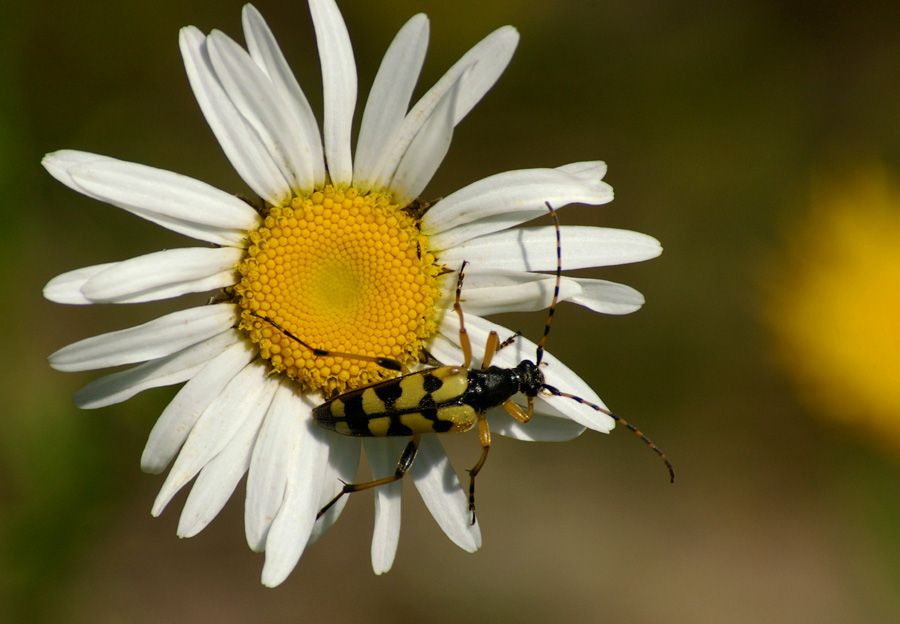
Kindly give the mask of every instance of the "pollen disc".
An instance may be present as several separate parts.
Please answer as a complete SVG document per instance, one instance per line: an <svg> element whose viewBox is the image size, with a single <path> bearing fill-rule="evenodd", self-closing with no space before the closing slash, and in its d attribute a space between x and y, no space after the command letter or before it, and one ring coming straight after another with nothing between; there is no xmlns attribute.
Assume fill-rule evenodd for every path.
<svg viewBox="0 0 900 624"><path fill-rule="evenodd" d="M247 254L238 267L241 278L235 289L235 299L243 309L241 327L258 346L262 357L269 360L274 370L299 382L305 391L322 390L327 397L395 375L374 363L333 356L319 356L263 320L250 315L251 311L278 324L313 348L349 354L389 358L409 364L419 359L423 340L436 332L435 303L439 295L436 282L439 269L415 218L392 202L390 195L374 192L360 194L357 189L328 186L309 195L294 197L290 206L270 208L261 227L250 233Z"/></svg>

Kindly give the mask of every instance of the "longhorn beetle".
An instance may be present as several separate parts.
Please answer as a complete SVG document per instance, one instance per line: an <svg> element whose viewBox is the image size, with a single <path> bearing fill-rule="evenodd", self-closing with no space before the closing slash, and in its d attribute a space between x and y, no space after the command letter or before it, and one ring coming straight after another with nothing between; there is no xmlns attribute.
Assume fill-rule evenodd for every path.
<svg viewBox="0 0 900 624"><path fill-rule="evenodd" d="M252 311L252 315L270 324L289 338L310 349L316 357L341 357L373 362L384 368L400 372L401 376L350 391L325 402L313 409L313 419L317 425L344 435L363 437L409 436L410 440L402 453L393 475L363 483L345 483L340 492L317 513L317 520L346 494L372 488L402 479L413 464L422 433L467 432L477 424L482 448L480 459L469 471L469 510L475 523L474 489L476 477L484 465L490 446L490 432L485 413L488 409L501 406L517 421L527 423L533 415L534 398L539 394L568 398L609 416L633 432L659 456L668 468L672 483L675 478L674 468L664 453L637 428L600 406L547 384L540 368L547 338L558 301L562 271L560 226L556 211L547 203L556 231L557 261L555 288L543 334L537 346L536 361L523 360L513 368L490 366L494 353L513 342L518 333L500 344L497 332L489 332L481 369L471 368L472 351L465 325L460 299L467 261L463 262L458 274L454 307L460 321L460 339L464 360L462 366L440 366L411 372L401 363L392 359L349 354L314 348L271 319ZM527 411L511 400L518 392L526 397Z"/></svg>

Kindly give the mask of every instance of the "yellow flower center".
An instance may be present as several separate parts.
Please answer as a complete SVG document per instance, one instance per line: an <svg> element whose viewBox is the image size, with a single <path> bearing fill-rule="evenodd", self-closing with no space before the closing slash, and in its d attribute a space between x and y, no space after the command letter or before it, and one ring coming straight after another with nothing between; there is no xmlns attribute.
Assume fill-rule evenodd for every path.
<svg viewBox="0 0 900 624"><path fill-rule="evenodd" d="M268 319L313 348L353 355L388 358L408 364L419 360L423 340L437 331L434 320L438 267L415 218L392 202L391 196L373 191L363 195L355 188L336 188L330 185L307 196L294 197L290 206L270 208L261 227L250 233L247 255L238 266L242 278L235 288L236 300L243 309L240 326L259 347L262 357L269 360L274 370L298 381L304 391L322 390L326 397L397 374L374 363L353 358L318 355L259 316Z"/></svg>

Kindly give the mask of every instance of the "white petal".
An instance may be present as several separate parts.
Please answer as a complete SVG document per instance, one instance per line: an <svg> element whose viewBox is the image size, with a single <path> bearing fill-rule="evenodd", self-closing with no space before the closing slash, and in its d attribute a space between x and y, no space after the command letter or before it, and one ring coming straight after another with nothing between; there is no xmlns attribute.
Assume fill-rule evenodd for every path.
<svg viewBox="0 0 900 624"><path fill-rule="evenodd" d="M311 191L314 187L315 177L313 153L310 147L309 139L284 100L272 93L272 83L244 49L222 32L214 30L207 39L207 46L212 63L220 83L242 116L260 138L284 177L295 192Z"/></svg>
<svg viewBox="0 0 900 624"><path fill-rule="evenodd" d="M324 98L324 138L327 167L332 182L336 184L350 184L352 180L351 131L357 95L357 73L352 47L347 29L336 3L332 0L310 0L309 7L314 26L322 71Z"/></svg>
<svg viewBox="0 0 900 624"><path fill-rule="evenodd" d="M464 260L483 267L519 271L554 271L557 265L557 247L554 227L533 227L508 230L477 238L441 252L441 261L448 266L458 266ZM657 240L645 234L624 230L583 226L562 226L561 231L562 264L564 270L616 265L637 262L657 257L661 252L661 246Z"/></svg>
<svg viewBox="0 0 900 624"><path fill-rule="evenodd" d="M248 231L257 227L261 221L255 210L241 200L205 183L180 174L135 163L83 154L66 171L67 177L57 177L72 181L71 187L91 197L118 207L173 231L214 244L230 246L241 245ZM45 165L51 173L58 174L58 161L47 166L49 155L45 159ZM72 155L70 150L63 160Z"/></svg>
<svg viewBox="0 0 900 624"><path fill-rule="evenodd" d="M306 138L306 145L310 151L311 166L313 171L313 183L317 188L325 183L325 165L321 138L318 123L306 97L262 15L251 4L244 5L242 14L245 36L251 57L270 79L274 89L285 103L301 131Z"/></svg>
<svg viewBox="0 0 900 624"><path fill-rule="evenodd" d="M620 315L631 313L639 309L645 302L643 295L638 291L626 285L604 280L584 278L575 278L575 281L582 287L582 294L572 297L571 301L599 313Z"/></svg>
<svg viewBox="0 0 900 624"><path fill-rule="evenodd" d="M225 270L210 276L177 283L163 284L154 288L132 293L125 287L118 292L110 290L105 296L92 300L93 303L131 304L165 300L178 297L186 294L208 292L233 286L239 279L235 270Z"/></svg>
<svg viewBox="0 0 900 624"><path fill-rule="evenodd" d="M576 438L584 431L585 427L571 420L534 413L528 423L522 423L513 418L502 408L496 408L489 411L487 415L491 432L522 441L566 441Z"/></svg>
<svg viewBox="0 0 900 624"><path fill-rule="evenodd" d="M80 289L90 279L101 272L116 265L118 263L106 263L102 264L86 267L67 272L53 278L46 284L43 290L43 296L47 299L57 303L73 305L88 305L94 302L86 298Z"/></svg>
<svg viewBox="0 0 900 624"><path fill-rule="evenodd" d="M164 357L225 331L237 322L237 313L235 304L218 304L193 308L175 312L138 326L85 339L62 348L48 358L52 367L63 372L82 371L135 363Z"/></svg>
<svg viewBox="0 0 900 624"><path fill-rule="evenodd" d="M427 107L427 101L456 80L455 76L465 74L467 66L472 65L473 69L464 79L464 84L456 104L455 117L455 125L459 124L494 85L507 67L519 42L519 34L513 26L503 26L494 31L473 47L457 61L422 99L416 106Z"/></svg>
<svg viewBox="0 0 900 624"><path fill-rule="evenodd" d="M371 551L372 564L374 572L379 575L388 572L392 566L399 541L401 518L401 502L402 480L389 484L380 486L374 489L375 503L375 521ZM380 479L394 474L399 460L409 441L407 438L364 438L363 443L372 471L372 479Z"/></svg>
<svg viewBox="0 0 900 624"><path fill-rule="evenodd" d="M475 270L472 264L467 269L460 300L464 312L481 316L509 312L535 311L548 308L552 302L556 280L555 276L524 272L495 270L485 271ZM582 289L577 281L569 278L563 278L560 283L559 301L574 299L582 294Z"/></svg>
<svg viewBox="0 0 900 624"><path fill-rule="evenodd" d="M46 154L42 160L42 165L55 179L79 193L98 200L103 201L100 197L92 194L77 184L70 174L70 170L77 165L100 161L111 162L119 162L117 159L87 152L66 149Z"/></svg>
<svg viewBox="0 0 900 624"><path fill-rule="evenodd" d="M206 527L225 505L242 477L249 467L251 456L263 418L271 403L272 399L279 384L275 379L261 379L264 387L255 402L242 411L230 414L233 419L242 421L238 430L222 450L208 461L199 473L187 499L178 523L177 532L178 537L192 537Z"/></svg>
<svg viewBox="0 0 900 624"><path fill-rule="evenodd" d="M614 428L614 420L609 416L588 406L567 398L538 395L534 408L542 413L571 419L582 426L602 432L607 433ZM544 351L542 371L547 383L605 409L605 406L593 390L579 377L549 352ZM536 344L525 338L520 336L513 343L494 355L492 365L504 368L512 368L524 360L536 361ZM490 331L497 331L501 339L510 334L509 330L501 326L474 315L465 315L466 329L474 346L485 344ZM454 340L458 333L458 320L451 320L448 314L441 323L440 332L447 339Z"/></svg>
<svg viewBox="0 0 900 624"><path fill-rule="evenodd" d="M185 384L165 409L153 427L142 455L141 466L146 473L161 473L175 456L194 426L200 416L231 380L253 360L257 353L256 349L249 341L241 339L213 359Z"/></svg>
<svg viewBox="0 0 900 624"><path fill-rule="evenodd" d="M196 27L186 27L181 30L179 42L187 74L196 99L206 119L227 157L243 180L261 197L273 205L282 205L291 198L290 186L268 152L263 142L247 124L226 94L215 74L208 53L205 36Z"/></svg>
<svg viewBox="0 0 900 624"><path fill-rule="evenodd" d="M328 463L318 505L319 510L333 499L342 488L342 483L349 483L354 481L358 469L361 450L359 439L325 431L326 438L329 448ZM313 544L325 534L336 521L350 497L345 495L326 512L316 523L309 538L308 544Z"/></svg>
<svg viewBox="0 0 900 624"><path fill-rule="evenodd" d="M223 450L236 434L245 420L245 414L254 414L267 395L269 386L266 382L267 367L258 362L243 368L223 389L205 409L191 430L162 487L153 505L152 514L158 516L178 491L192 479L209 461Z"/></svg>
<svg viewBox="0 0 900 624"><path fill-rule="evenodd" d="M423 13L412 18L400 29L385 54L370 91L361 123L354 163L354 186L364 191L370 189L383 165L383 160L390 152L397 138L425 58L429 35L429 21Z"/></svg>
<svg viewBox="0 0 900 624"><path fill-rule="evenodd" d="M457 99L454 114L454 125L458 124L493 86L508 64L518 43L519 35L512 26L504 26L490 34L461 57L442 77L413 107L405 117L392 150L384 159L380 174L374 184L375 187L387 187L410 144L437 105L468 68L472 66L472 71L466 76Z"/></svg>
<svg viewBox="0 0 900 624"><path fill-rule="evenodd" d="M303 420L297 414L298 409L306 411L305 405L294 397L292 389L284 381L277 391L260 429L250 462L245 503L245 531L250 549L259 552L264 550L267 532L283 503L291 466L291 457L304 429Z"/></svg>
<svg viewBox="0 0 900 624"><path fill-rule="evenodd" d="M560 166L556 169L563 171L587 181L593 180L598 181L602 180L605 176L608 170L607 164L603 161L580 161Z"/></svg>
<svg viewBox="0 0 900 624"><path fill-rule="evenodd" d="M181 383L193 377L199 370L225 350L244 337L236 331L225 331L204 341L166 357L150 361L127 370L103 376L76 392L73 398L76 405L83 409L94 409L122 402L147 389Z"/></svg>
<svg viewBox="0 0 900 624"><path fill-rule="evenodd" d="M466 74L464 73L460 80L448 91L410 144L398 165L397 170L388 187L393 193L398 204L405 207L422 192L437 170L447 153L452 139L454 125L453 120L453 113L460 87Z"/></svg>
<svg viewBox="0 0 900 624"><path fill-rule="evenodd" d="M326 436L327 432L313 424L311 413L315 403L308 398L298 395L288 388L282 388L278 394L290 392L293 400L278 407L289 412L300 426L299 433L293 442L283 503L268 531L265 544L266 556L262 576L263 584L270 587L276 586L285 580L297 563L307 544L319 509L324 480L328 470L329 443ZM356 446L357 462L359 454Z"/></svg>
<svg viewBox="0 0 900 624"><path fill-rule="evenodd" d="M410 473L423 500L434 518L450 540L467 552L474 552L481 547L481 535L478 523L470 524L471 518L468 508L468 496L464 492L437 436L427 435L422 437L416 459L411 468Z"/></svg>
<svg viewBox="0 0 900 624"><path fill-rule="evenodd" d="M234 285L237 280L236 266L243 255L243 250L229 247L216 248L188 248L164 250L117 263L87 280L81 290L90 301L97 303L133 303L166 299L194 292L202 292Z"/></svg>
<svg viewBox="0 0 900 624"><path fill-rule="evenodd" d="M482 179L444 198L429 209L424 219L424 229L429 236L440 233L439 239L441 248L449 248L472 238L510 227L547 214L547 202L556 209L572 203L596 205L608 203L613 199L613 189L601 179L606 170L604 162L578 163L554 169L537 169L510 171Z"/></svg>
<svg viewBox="0 0 900 624"><path fill-rule="evenodd" d="M256 211L242 200L201 181L181 174L137 163L101 157L89 160L89 155L85 155L85 160L69 167L68 172L75 184L98 198L104 198L112 203L122 203L147 211L204 226L226 230L244 231L257 227L260 223L260 218Z"/></svg>

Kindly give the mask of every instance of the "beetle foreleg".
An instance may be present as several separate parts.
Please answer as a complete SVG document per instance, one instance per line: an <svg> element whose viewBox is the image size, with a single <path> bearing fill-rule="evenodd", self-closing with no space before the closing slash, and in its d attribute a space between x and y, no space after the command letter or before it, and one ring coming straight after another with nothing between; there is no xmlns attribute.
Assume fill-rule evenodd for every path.
<svg viewBox="0 0 900 624"><path fill-rule="evenodd" d="M532 415L531 410L527 412L522 409L519 405L512 401L512 399L508 399L501 405L513 418L522 423L526 423L530 420ZM533 402L529 405L533 405Z"/></svg>

